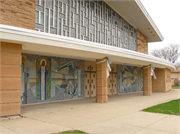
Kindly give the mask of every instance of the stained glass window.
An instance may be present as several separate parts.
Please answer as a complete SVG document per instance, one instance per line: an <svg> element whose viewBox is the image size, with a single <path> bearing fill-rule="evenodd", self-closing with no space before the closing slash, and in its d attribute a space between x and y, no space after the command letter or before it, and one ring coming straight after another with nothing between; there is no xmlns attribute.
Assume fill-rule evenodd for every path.
<svg viewBox="0 0 180 134"><path fill-rule="evenodd" d="M89 41L100 43L117 47L120 47L136 51L137 50L136 41L136 29L132 26L115 11L107 4L104 1L82 0L36 0L36 30L44 32L56 34L80 39L84 40Z"/></svg>

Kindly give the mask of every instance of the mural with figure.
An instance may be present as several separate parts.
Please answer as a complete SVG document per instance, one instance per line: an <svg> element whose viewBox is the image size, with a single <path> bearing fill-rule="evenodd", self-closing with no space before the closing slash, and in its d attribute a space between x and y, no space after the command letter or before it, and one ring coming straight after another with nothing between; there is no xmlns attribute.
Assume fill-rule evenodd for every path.
<svg viewBox="0 0 180 134"><path fill-rule="evenodd" d="M62 100L81 98L85 97L84 96L84 62L83 60L79 60L62 58L43 56L28 54L22 54L22 61L21 92L21 100L22 104L38 103L43 102Z"/></svg>
<svg viewBox="0 0 180 134"><path fill-rule="evenodd" d="M36 62L36 93L37 99L41 100L45 100L50 98L51 96L50 92L51 88L51 65L50 67L51 62L51 58L42 56L43 57L39 57Z"/></svg>
<svg viewBox="0 0 180 134"><path fill-rule="evenodd" d="M128 66L122 65L118 65L118 94L127 93L135 92L140 91L144 90L143 89L143 73L142 68L138 67Z"/></svg>

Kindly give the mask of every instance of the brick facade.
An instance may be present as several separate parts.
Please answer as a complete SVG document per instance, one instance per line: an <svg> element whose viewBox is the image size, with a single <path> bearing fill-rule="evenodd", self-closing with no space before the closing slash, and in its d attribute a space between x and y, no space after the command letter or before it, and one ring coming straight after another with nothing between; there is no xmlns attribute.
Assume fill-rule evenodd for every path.
<svg viewBox="0 0 180 134"><path fill-rule="evenodd" d="M148 54L148 39L142 32L137 29L137 52L142 52L140 53Z"/></svg>
<svg viewBox="0 0 180 134"><path fill-rule="evenodd" d="M166 68L166 69L155 68L155 72L157 79L154 80L154 78L152 78L152 82L153 92L166 92L170 90L171 88L171 72L170 70Z"/></svg>
<svg viewBox="0 0 180 134"><path fill-rule="evenodd" d="M21 57L22 47L20 44L16 44L1 42L1 52L0 50L1 56L1 62L0 66L1 70L0 77L0 86L1 84L0 91L0 116L15 115L20 114L20 110L21 108L20 104L21 100L21 91L20 93L21 85Z"/></svg>
<svg viewBox="0 0 180 134"><path fill-rule="evenodd" d="M166 92L170 90L172 88L171 85L172 87L171 82L171 70L170 70L166 68L165 70L165 74L166 88Z"/></svg>
<svg viewBox="0 0 180 134"><path fill-rule="evenodd" d="M0 1L0 24L8 25L18 27L29 29L35 30L35 19L36 5L35 0L26 0L22 1L8 0L2 0L4 1Z"/></svg>

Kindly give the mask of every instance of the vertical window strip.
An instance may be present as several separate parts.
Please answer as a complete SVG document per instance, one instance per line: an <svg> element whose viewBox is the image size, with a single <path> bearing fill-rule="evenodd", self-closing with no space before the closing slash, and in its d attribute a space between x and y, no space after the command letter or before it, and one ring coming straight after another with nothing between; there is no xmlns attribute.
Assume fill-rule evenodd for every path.
<svg viewBox="0 0 180 134"><path fill-rule="evenodd" d="M57 0L57 12L56 16L57 14L56 18L57 16L56 20L57 18L56 24L57 22L57 35L59 35L59 25L60 27L59 22L59 0Z"/></svg>
<svg viewBox="0 0 180 134"><path fill-rule="evenodd" d="M53 13L52 18L52 27L55 27L55 0L53 0L53 1L52 13L53 11L52 15Z"/></svg>
<svg viewBox="0 0 180 134"><path fill-rule="evenodd" d="M46 25L45 27L46 23L46 0L42 0L44 5L44 32L46 32L46 27L45 29Z"/></svg>
<svg viewBox="0 0 180 134"><path fill-rule="evenodd" d="M50 21L50 13L51 9L49 7L48 14L48 33L50 33L50 24L51 26Z"/></svg>
<svg viewBox="0 0 180 134"><path fill-rule="evenodd" d="M36 11L36 23L39 23L39 11Z"/></svg>

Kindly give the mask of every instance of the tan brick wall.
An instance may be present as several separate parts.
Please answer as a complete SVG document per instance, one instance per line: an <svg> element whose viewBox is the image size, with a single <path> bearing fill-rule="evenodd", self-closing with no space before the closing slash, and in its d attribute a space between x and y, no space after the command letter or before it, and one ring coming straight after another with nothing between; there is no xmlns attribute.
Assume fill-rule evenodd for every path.
<svg viewBox="0 0 180 134"><path fill-rule="evenodd" d="M171 78L180 78L180 72L171 72Z"/></svg>
<svg viewBox="0 0 180 134"><path fill-rule="evenodd" d="M151 70L151 66L150 65L148 66L143 66L143 95L147 95L148 96L152 95L152 83Z"/></svg>
<svg viewBox="0 0 180 134"><path fill-rule="evenodd" d="M96 64L96 76L97 74L96 81L96 88L97 86L96 93L96 102L101 103L106 103L108 102L108 98L107 94L108 96L107 84L107 61L99 64ZM106 57L102 59L97 59L96 62L98 62L104 60ZM105 73L106 75L104 75Z"/></svg>
<svg viewBox="0 0 180 134"><path fill-rule="evenodd" d="M148 54L148 39L142 32L137 29L137 52L139 52L143 53Z"/></svg>
<svg viewBox="0 0 180 134"><path fill-rule="evenodd" d="M165 69L155 68L155 72L157 79L154 80L154 78L152 78L152 82L153 92L166 92L171 89L171 71L169 69Z"/></svg>
<svg viewBox="0 0 180 134"><path fill-rule="evenodd" d="M16 44L1 42L1 60L0 69L1 67L0 80L0 116L15 115L20 114L20 112L21 106L20 108L21 95L20 91L21 87L21 57L22 47L20 44Z"/></svg>
<svg viewBox="0 0 180 134"><path fill-rule="evenodd" d="M13 26L18 27L29 29L35 30L35 13L36 5L35 0L24 0L20 1L14 0L4 0L0 1L0 24L9 25Z"/></svg>
<svg viewBox="0 0 180 134"><path fill-rule="evenodd" d="M165 82L165 69L163 69L155 68L154 72L155 71L156 78L158 79L154 79L152 76L153 86L153 92L165 92L166 85Z"/></svg>
<svg viewBox="0 0 180 134"><path fill-rule="evenodd" d="M166 88L166 92L170 90L172 88L171 85L171 70L170 70L166 68L165 71L165 76Z"/></svg>

